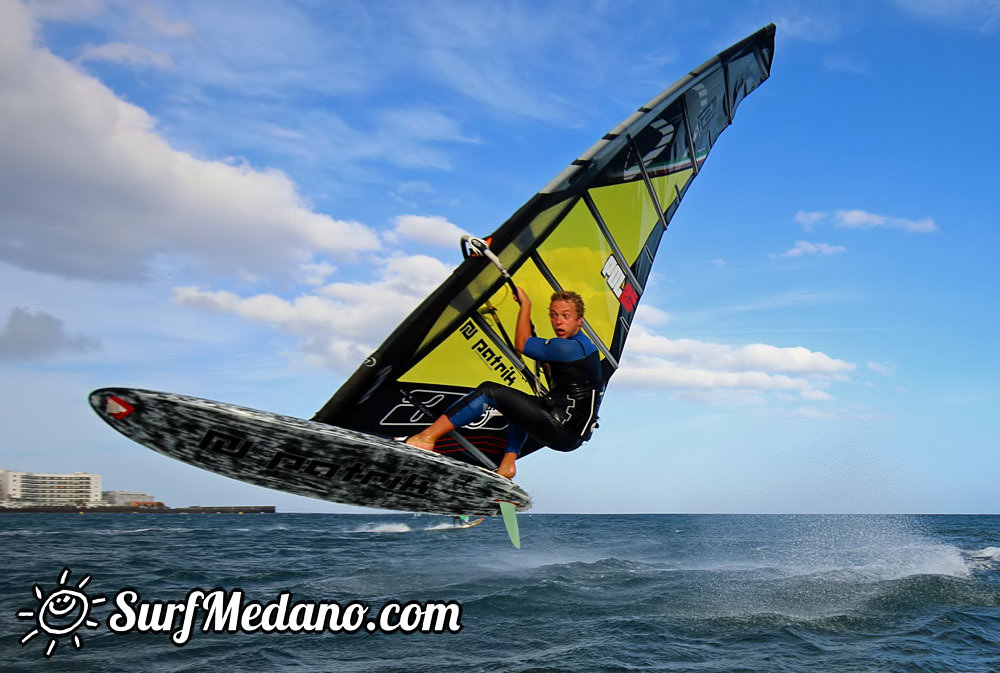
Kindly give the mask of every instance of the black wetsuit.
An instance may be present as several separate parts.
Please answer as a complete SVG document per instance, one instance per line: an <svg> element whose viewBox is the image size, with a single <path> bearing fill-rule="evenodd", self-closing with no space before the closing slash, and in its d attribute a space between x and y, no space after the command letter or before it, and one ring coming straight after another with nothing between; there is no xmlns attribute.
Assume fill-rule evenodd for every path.
<svg viewBox="0 0 1000 673"><path fill-rule="evenodd" d="M519 455L528 437L559 451L572 451L588 439L596 420L603 387L599 354L592 341L585 334L579 333L569 338L543 339L531 336L525 344L524 354L535 360L548 363L553 388L543 397L536 397L495 382L485 382L447 410L446 415L457 428L479 419L487 406L497 409L508 421L507 451Z"/></svg>

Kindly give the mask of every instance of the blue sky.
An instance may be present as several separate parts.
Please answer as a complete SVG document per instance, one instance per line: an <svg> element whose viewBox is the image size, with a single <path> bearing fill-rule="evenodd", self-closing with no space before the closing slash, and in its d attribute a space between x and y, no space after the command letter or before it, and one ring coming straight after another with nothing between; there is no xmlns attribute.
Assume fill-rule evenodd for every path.
<svg viewBox="0 0 1000 673"><path fill-rule="evenodd" d="M158 388L309 418L388 332L460 262L458 235L489 233L604 133L690 69L769 22L778 24L772 78L744 102L676 214L663 243L618 375L612 379L596 438L573 455L543 451L522 462L518 477L541 512L997 512L998 416L996 179L1000 140L990 121L998 103L1000 3L994 2L543 2L68 2L52 0L0 6L0 469L101 473L105 489L144 490L171 504L277 504L282 511L359 511L240 484L165 458L119 437L88 409L87 392L108 385Z"/></svg>

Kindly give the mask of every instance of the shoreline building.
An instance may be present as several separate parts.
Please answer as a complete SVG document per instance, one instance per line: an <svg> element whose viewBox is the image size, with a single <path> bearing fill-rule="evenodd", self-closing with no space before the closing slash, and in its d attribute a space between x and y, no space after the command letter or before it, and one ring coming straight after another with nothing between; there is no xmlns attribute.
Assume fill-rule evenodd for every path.
<svg viewBox="0 0 1000 673"><path fill-rule="evenodd" d="M161 506L164 504L155 502L154 497L144 492L128 491L103 491L102 496L102 500L103 504L114 506L153 506L157 505Z"/></svg>
<svg viewBox="0 0 1000 673"><path fill-rule="evenodd" d="M0 469L0 504L11 505L83 505L98 506L102 504L101 475L82 472L69 474L37 473L22 472Z"/></svg>

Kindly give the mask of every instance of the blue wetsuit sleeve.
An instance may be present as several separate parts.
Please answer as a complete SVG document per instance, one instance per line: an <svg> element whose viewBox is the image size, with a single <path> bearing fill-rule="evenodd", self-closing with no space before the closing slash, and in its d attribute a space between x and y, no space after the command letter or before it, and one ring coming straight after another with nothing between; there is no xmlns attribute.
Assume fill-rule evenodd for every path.
<svg viewBox="0 0 1000 673"><path fill-rule="evenodd" d="M588 351L582 342L575 338L561 338L543 339L536 337L529 337L525 343L524 354L533 359L544 362L567 362L579 360L587 355Z"/></svg>

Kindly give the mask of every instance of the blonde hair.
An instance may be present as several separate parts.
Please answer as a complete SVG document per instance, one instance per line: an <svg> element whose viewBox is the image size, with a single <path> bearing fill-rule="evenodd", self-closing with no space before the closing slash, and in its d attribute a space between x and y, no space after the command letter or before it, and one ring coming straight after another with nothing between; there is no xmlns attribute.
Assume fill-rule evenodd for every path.
<svg viewBox="0 0 1000 673"><path fill-rule="evenodd" d="M556 301L565 301L573 303L579 317L583 317L585 308L582 297L577 293L573 291L564 290L560 290L553 293L550 300L550 304Z"/></svg>

